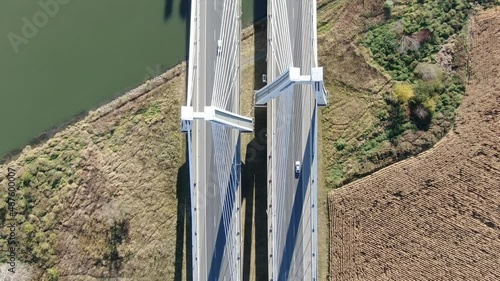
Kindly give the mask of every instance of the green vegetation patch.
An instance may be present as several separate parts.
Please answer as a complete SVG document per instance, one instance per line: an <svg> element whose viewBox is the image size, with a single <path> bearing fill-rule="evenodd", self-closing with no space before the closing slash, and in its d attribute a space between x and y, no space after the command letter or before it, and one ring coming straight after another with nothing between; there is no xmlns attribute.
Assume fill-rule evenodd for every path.
<svg viewBox="0 0 500 281"><path fill-rule="evenodd" d="M408 124L412 122L418 130L427 130L433 126L454 121L455 112L465 91L464 80L460 78L454 68L453 61L445 65L438 65L436 61L439 52L445 43L454 43L459 33L464 33L468 18L471 13L472 5L469 1L461 0L443 0L439 1L418 0L407 3L400 15L386 16L389 20L370 30L360 44L367 47L373 56L374 60L384 68L396 82L393 91L393 97L386 97L390 112L400 112L392 115L395 120L386 127L390 130L389 138L405 133L404 127L412 127ZM392 10L393 1L389 1L384 6L387 14L389 6ZM482 1L486 3L492 3L495 1Z"/></svg>
<svg viewBox="0 0 500 281"><path fill-rule="evenodd" d="M369 31L361 44L370 49L375 61L382 66L395 80L402 81L412 81L416 79L414 71L419 62L430 59L430 56L438 52L443 44L452 36L462 30L466 23L472 6L468 1L462 0L448 0L434 1L427 0L423 1L413 1L405 8L405 12L400 17L393 17L387 22Z"/></svg>
<svg viewBox="0 0 500 281"><path fill-rule="evenodd" d="M60 138L49 141L48 145L24 158L20 158L18 162L22 168L18 172L16 183L17 191L15 196L16 200L15 211L17 215L12 219L8 212L8 194L3 192L0 204L0 220L2 232L0 239L0 246L2 250L0 254L0 262L7 262L8 229L8 224L13 223L17 225L16 239L18 243L16 252L18 260L32 264L35 263L46 269L51 280L57 280L57 270L53 268L57 258L55 248L57 238L55 228L59 221L58 217L63 210L65 198L60 197L60 191L67 191L75 189L77 184L80 180L76 172L80 162L80 151L87 145L79 139L77 132L73 138ZM0 178L0 182L6 180Z"/></svg>
<svg viewBox="0 0 500 281"><path fill-rule="evenodd" d="M381 7L384 14L383 22L371 27L357 39L362 51L368 53L377 65L376 68L391 76L392 81L384 90L380 91L383 101L371 104L363 109L353 109L362 112L365 123L330 134L326 139L332 150L333 160L328 163L327 185L336 188L373 172L378 169L421 152L429 148L445 135L453 125L456 113L465 92L465 84L468 74L468 49L469 35L468 20L476 8L499 4L500 1L432 0L415 0L413 1L384 1ZM353 94L364 95L354 89ZM336 123L327 119L331 124Z"/></svg>

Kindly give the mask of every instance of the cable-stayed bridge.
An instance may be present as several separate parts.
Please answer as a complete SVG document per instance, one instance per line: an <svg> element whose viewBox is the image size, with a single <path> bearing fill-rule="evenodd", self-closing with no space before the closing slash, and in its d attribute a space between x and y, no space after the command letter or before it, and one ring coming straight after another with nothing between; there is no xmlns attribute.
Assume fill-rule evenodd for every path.
<svg viewBox="0 0 500 281"><path fill-rule="evenodd" d="M318 106L327 106L327 95L323 83L323 69L318 66L316 16L316 0L268 0L268 38L267 75L268 85L256 93L256 107L267 103L268 169L268 251L269 255L268 272L269 280L318 280L317 259L317 210L318 156L317 152Z"/></svg>
<svg viewBox="0 0 500 281"><path fill-rule="evenodd" d="M241 280L241 225L240 204L241 200L240 181L240 131L253 131L253 120L239 115L240 78L241 0L192 0L191 5L190 46L189 57L187 105L181 109L182 130L187 132L189 157L191 201L193 280Z"/></svg>
<svg viewBox="0 0 500 281"><path fill-rule="evenodd" d="M253 131L253 120L239 114L240 77L241 0L191 0L190 44L188 74L187 105L181 108L182 130L187 133L190 175L192 239L192 268L194 280L242 280L241 246L240 133ZM317 280L317 107L326 105L327 99L323 84L323 70L317 64L316 27L316 0L268 0L268 85L256 93L256 106L268 106L268 176L269 280Z"/></svg>

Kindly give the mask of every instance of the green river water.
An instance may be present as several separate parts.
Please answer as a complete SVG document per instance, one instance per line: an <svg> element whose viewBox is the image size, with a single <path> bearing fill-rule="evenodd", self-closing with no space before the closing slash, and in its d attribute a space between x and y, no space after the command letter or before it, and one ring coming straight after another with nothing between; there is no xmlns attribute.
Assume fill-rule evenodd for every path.
<svg viewBox="0 0 500 281"><path fill-rule="evenodd" d="M9 152L23 147L42 133L66 122L78 115L94 108L114 98L139 85L148 78L157 75L186 58L188 0L38 0L0 0L0 158ZM243 0L244 24L248 25L255 19L265 16L265 0Z"/></svg>

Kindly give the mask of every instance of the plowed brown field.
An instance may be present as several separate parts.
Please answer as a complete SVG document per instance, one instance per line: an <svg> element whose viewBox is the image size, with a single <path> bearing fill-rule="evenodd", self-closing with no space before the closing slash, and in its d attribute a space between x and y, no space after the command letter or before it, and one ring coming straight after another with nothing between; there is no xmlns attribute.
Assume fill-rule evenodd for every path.
<svg viewBox="0 0 500 281"><path fill-rule="evenodd" d="M332 192L329 197L329 207L331 222L330 279L343 281L352 280L500 280L500 56L500 9L481 12L472 23L471 76L467 86L467 93L459 110L455 128L433 148L418 156L398 163Z"/></svg>

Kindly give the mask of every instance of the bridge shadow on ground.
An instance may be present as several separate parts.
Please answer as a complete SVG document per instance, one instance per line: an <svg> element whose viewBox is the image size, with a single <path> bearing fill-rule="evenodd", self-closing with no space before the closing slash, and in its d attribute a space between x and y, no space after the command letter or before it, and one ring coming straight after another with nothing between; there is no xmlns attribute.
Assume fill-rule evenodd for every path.
<svg viewBox="0 0 500 281"><path fill-rule="evenodd" d="M174 0L166 0L165 3L164 13L163 18L164 16L164 21L166 21L171 17L173 10L173 6Z"/></svg>
<svg viewBox="0 0 500 281"><path fill-rule="evenodd" d="M244 222L243 267L242 281L259 280L268 280L268 271L267 210L267 141L266 137L267 129L267 108L254 108L255 124L254 137L246 147L245 163L242 166L242 198L245 204ZM267 69L267 64L265 59L267 36L266 30L267 26L265 21L260 21L254 25L255 30L254 43L255 50L254 57L255 64L254 69L254 90L258 90L265 85L262 80L262 75L266 73ZM254 268L254 274L251 273Z"/></svg>
<svg viewBox="0 0 500 281"><path fill-rule="evenodd" d="M179 9L180 15L183 20L189 20L190 8L191 0L180 0L180 2ZM172 15L173 12L174 2L179 1L179 0L165 0L165 4L164 13L163 15L164 21L168 21Z"/></svg>
<svg viewBox="0 0 500 281"><path fill-rule="evenodd" d="M188 60L189 52L190 29L191 13L191 0L165 0L165 5L163 15L163 19L165 22L169 21L172 16L174 8L174 2L180 1L178 11L181 18L185 23L185 35L186 33L185 39L184 52L186 61ZM259 0L257 1L263 1Z"/></svg>
<svg viewBox="0 0 500 281"><path fill-rule="evenodd" d="M252 0L253 4L253 21L254 23L259 21L265 19L267 11L267 0ZM243 0L243 2L246 2L248 0Z"/></svg>
<svg viewBox="0 0 500 281"><path fill-rule="evenodd" d="M256 119L255 137L247 146L247 151L245 159L245 163L242 167L242 198L245 203L244 223L243 266L243 281L250 281L251 269L255 268L255 280L267 280L267 211L267 188L266 139L265 135L266 131L266 108L263 109L256 109L255 115ZM252 263L252 245L254 250L253 257L254 259Z"/></svg>
<svg viewBox="0 0 500 281"><path fill-rule="evenodd" d="M192 239L191 235L192 231L191 222L191 205L190 182L188 157L188 142L186 133L185 138L186 155L185 156L186 162L178 169L177 184L177 214L176 237L175 262L175 268L174 281L181 281L185 280L189 281L193 281L192 270L193 266L192 261ZM179 12L181 17L186 23L185 31L186 35L185 40L185 57L187 62L189 58L190 22L191 4L191 0L180 0ZM163 18L165 22L171 17L175 0L166 0ZM185 71L185 78L186 83L185 88L187 94L187 71ZM183 279L183 271L187 275Z"/></svg>
<svg viewBox="0 0 500 281"><path fill-rule="evenodd" d="M191 204L189 178L189 167L187 161L178 169L177 184L177 198L178 202L177 209L176 238L175 261L175 268L174 281L181 281L186 280L190 281L193 280L192 271L190 270L192 267L192 254L191 249L192 245L191 232ZM185 267L186 277L183 279L183 267Z"/></svg>

